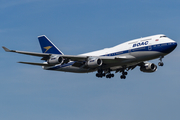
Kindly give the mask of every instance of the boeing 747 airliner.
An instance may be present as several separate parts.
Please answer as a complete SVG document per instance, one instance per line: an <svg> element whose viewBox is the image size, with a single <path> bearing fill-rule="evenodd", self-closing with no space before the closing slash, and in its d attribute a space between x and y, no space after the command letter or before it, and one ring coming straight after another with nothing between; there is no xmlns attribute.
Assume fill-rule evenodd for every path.
<svg viewBox="0 0 180 120"><path fill-rule="evenodd" d="M158 64L159 66L163 66L162 58L166 55L170 53L176 48L177 44L178 43L174 41L162 34L159 35L156 35L137 39L126 42L113 47L100 50L83 54L77 55L64 55L48 38L44 35L38 37L39 41L42 51L42 53L29 52L13 50L9 50L8 48L4 47L2 48L7 52L12 52L29 55L41 57L45 62L41 63L23 62L18 62L20 63L34 65L42 66L43 69L48 70L52 70L69 72L80 73L85 73L97 71L96 76L101 78L103 77L110 78L115 76L110 72L115 71L115 73L121 72L120 78L125 80L127 73L127 71L132 70L136 67L139 66L141 71L143 72L147 72L149 73L157 71L157 67L154 63L146 62L150 60L159 58L160 62Z"/></svg>

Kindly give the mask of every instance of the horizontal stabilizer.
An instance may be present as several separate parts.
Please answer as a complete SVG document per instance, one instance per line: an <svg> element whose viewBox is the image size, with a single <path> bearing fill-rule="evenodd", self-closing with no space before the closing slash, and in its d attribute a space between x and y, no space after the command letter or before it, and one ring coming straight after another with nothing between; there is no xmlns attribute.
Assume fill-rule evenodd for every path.
<svg viewBox="0 0 180 120"><path fill-rule="evenodd" d="M32 65L43 66L53 66L46 63L38 63L26 62L17 62L19 63Z"/></svg>

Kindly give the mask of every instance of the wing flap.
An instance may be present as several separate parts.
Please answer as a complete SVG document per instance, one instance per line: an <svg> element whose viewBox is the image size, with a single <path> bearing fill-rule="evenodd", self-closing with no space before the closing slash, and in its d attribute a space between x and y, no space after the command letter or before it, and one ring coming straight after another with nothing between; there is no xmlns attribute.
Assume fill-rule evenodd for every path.
<svg viewBox="0 0 180 120"><path fill-rule="evenodd" d="M62 57L66 59L68 59L72 61L81 61L81 62L86 60L90 57L87 56L75 55L59 55Z"/></svg>
<svg viewBox="0 0 180 120"><path fill-rule="evenodd" d="M38 63L26 62L17 62L19 63L32 65L43 66L53 66L46 63Z"/></svg>
<svg viewBox="0 0 180 120"><path fill-rule="evenodd" d="M116 56L115 59L134 59L135 57L131 55L118 55L120 56Z"/></svg>
<svg viewBox="0 0 180 120"><path fill-rule="evenodd" d="M82 67L84 64L84 62L76 62L71 66L78 67Z"/></svg>
<svg viewBox="0 0 180 120"><path fill-rule="evenodd" d="M122 59L122 60L129 59L134 59L135 57L130 55L126 55L112 56L88 56L82 55L84 56L80 55L59 55L62 57L66 59L69 59L73 61L85 61L89 59L90 58L98 58L103 60L107 60Z"/></svg>

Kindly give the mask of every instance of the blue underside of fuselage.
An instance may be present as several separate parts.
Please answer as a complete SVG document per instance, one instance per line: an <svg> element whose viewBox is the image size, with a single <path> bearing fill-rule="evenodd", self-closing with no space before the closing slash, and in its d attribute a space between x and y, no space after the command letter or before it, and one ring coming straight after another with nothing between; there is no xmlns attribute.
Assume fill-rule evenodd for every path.
<svg viewBox="0 0 180 120"><path fill-rule="evenodd" d="M128 50L122 51L117 52L103 55L101 56L116 56L125 54L129 53L132 54L136 52L152 52L152 51L160 53L165 54L165 55L171 52L176 48L177 44L176 42L171 42L173 43L166 43L154 45L146 46L137 48L133 48ZM75 62L75 61L71 62L70 62L66 64L54 66L50 68L46 69L49 70L58 70L58 69L73 65Z"/></svg>

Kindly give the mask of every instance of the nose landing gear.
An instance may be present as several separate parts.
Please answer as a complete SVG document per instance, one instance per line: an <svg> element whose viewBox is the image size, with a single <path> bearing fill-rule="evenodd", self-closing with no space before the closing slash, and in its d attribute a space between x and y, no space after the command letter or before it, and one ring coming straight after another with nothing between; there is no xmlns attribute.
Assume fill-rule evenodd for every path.
<svg viewBox="0 0 180 120"><path fill-rule="evenodd" d="M164 56L161 56L159 60L161 61L157 64L160 66L163 66L165 64L162 62L162 58L164 58Z"/></svg>

